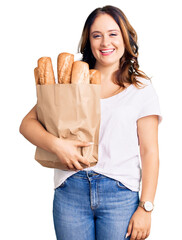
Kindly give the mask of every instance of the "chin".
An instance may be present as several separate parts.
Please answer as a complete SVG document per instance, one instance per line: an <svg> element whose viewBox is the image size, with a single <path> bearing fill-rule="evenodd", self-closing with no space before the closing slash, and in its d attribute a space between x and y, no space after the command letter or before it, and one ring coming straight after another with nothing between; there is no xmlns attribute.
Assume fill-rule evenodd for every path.
<svg viewBox="0 0 182 240"><path fill-rule="evenodd" d="M119 60L115 61L104 61L100 62L100 65L107 66L109 67L113 65L114 66L116 66L118 64L119 66Z"/></svg>

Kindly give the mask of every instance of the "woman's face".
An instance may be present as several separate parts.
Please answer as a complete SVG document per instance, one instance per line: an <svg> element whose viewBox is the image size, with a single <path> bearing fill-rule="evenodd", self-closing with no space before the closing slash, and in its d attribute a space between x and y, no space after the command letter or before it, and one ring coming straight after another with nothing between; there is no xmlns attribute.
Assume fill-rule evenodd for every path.
<svg viewBox="0 0 182 240"><path fill-rule="evenodd" d="M96 18L92 25L90 29L90 43L92 52L96 60L96 65L99 66L111 66L111 64L114 68L118 69L119 65L119 61L122 56L123 56L125 48L124 47L124 43L121 31L118 25L115 21L110 15L106 14L102 14L97 17Z"/></svg>

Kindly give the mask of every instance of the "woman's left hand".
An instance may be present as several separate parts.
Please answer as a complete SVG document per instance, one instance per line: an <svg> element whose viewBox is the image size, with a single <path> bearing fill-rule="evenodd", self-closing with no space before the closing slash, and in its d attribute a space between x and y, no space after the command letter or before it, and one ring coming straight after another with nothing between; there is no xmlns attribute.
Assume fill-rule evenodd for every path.
<svg viewBox="0 0 182 240"><path fill-rule="evenodd" d="M130 220L127 233L127 237L131 235L130 240L142 240L146 239L149 235L150 234L151 222L151 212L146 212L143 208L139 207L137 209Z"/></svg>

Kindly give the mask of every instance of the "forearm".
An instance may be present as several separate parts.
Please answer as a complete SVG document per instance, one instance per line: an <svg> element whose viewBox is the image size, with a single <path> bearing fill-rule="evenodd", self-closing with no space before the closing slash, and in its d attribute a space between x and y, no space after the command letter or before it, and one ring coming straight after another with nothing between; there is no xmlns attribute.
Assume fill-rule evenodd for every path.
<svg viewBox="0 0 182 240"><path fill-rule="evenodd" d="M52 153L55 153L58 138L47 131L45 129L38 120L31 118L33 119L29 119L23 120L20 126L20 133L29 141L36 146L37 146L43 149Z"/></svg>
<svg viewBox="0 0 182 240"><path fill-rule="evenodd" d="M149 201L154 202L155 195L157 186L159 170L159 159L158 152L154 153L151 153L149 152L142 155L141 154L142 166L142 188L140 200L143 201Z"/></svg>

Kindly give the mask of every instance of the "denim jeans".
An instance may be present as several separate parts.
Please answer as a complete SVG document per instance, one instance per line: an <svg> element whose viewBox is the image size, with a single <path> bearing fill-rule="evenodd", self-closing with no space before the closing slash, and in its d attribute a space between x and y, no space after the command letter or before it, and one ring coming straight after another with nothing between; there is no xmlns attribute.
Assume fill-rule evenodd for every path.
<svg viewBox="0 0 182 240"><path fill-rule="evenodd" d="M126 188L121 182L97 173L91 170L89 171L80 171L69 177L57 188L55 190L53 204L53 214L54 224L57 240L127 240L131 238L126 239L125 237L130 219L138 207L139 199L139 193Z"/></svg>

